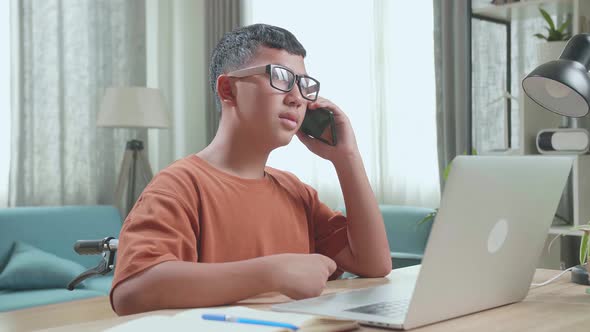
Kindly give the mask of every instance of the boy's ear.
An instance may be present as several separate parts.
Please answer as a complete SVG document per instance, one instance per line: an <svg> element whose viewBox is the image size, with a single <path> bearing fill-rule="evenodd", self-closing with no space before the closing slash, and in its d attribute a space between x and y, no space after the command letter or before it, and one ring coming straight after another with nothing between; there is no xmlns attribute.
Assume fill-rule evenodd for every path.
<svg viewBox="0 0 590 332"><path fill-rule="evenodd" d="M222 103L228 103L233 106L235 103L235 97L232 90L231 81L229 76L223 74L218 76L217 81L217 90L219 98Z"/></svg>

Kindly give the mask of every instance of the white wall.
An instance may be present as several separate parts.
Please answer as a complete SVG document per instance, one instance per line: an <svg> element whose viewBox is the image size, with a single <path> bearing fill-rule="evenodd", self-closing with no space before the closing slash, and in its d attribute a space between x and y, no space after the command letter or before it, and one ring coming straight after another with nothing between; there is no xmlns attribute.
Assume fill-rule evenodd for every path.
<svg viewBox="0 0 590 332"><path fill-rule="evenodd" d="M206 125L205 98L207 90L208 60L205 50L206 41L205 30L205 0L182 0L168 1L146 0L147 75L147 87L161 88L167 101L169 114L171 118L172 128L166 130L150 129L148 140L149 159L154 172L158 172L173 161L199 151L206 146Z"/></svg>

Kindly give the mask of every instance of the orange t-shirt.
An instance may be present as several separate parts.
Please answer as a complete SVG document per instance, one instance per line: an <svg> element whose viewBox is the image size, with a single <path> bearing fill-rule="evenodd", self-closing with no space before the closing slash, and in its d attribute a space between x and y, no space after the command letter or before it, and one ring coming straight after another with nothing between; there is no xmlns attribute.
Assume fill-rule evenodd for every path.
<svg viewBox="0 0 590 332"><path fill-rule="evenodd" d="M218 170L196 155L192 155L175 162L157 174L143 192L127 217L120 233L116 265L111 293L121 282L140 272L165 261L181 261L214 263L229 262L282 253L318 253L334 258L347 244L346 218L319 201L317 192L290 173L266 167L264 179L244 179ZM331 277L336 277L342 273L341 269Z"/></svg>

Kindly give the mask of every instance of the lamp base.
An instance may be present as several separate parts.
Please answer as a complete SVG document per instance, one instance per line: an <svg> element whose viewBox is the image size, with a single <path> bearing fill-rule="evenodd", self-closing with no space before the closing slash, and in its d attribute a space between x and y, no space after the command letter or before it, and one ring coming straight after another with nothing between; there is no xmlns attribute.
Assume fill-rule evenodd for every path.
<svg viewBox="0 0 590 332"><path fill-rule="evenodd" d="M590 134L585 128L554 128L552 129L544 129L538 132L536 139L536 144L538 151L542 154L584 154L589 151L590 143Z"/></svg>
<svg viewBox="0 0 590 332"><path fill-rule="evenodd" d="M588 272L584 266L578 265L573 268L571 272L571 281L574 283L584 285L590 285L589 277Z"/></svg>
<svg viewBox="0 0 590 332"><path fill-rule="evenodd" d="M120 170L115 193L115 203L118 207L122 217L125 218L135 203L136 197L136 183L138 174L147 186L153 175L150 165L147 158L144 153L144 146L142 141L138 140L131 140L127 142L125 151ZM125 186L127 187L127 198L125 202L123 202L123 194Z"/></svg>

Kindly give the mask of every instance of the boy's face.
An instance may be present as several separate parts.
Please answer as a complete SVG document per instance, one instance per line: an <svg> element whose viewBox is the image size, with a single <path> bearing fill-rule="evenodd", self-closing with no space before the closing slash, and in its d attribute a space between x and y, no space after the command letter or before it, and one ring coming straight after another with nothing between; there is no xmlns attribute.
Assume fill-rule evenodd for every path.
<svg viewBox="0 0 590 332"><path fill-rule="evenodd" d="M296 83L291 91L285 92L275 89L270 85L269 74L260 74L240 78L234 81L234 90L236 101L236 116L239 121L238 125L241 131L246 132L249 138L253 139L252 144L263 144L271 149L288 144L301 125L309 101L303 98ZM244 68L260 66L271 64L281 65L290 69L297 75L307 74L305 68L303 57L291 54L286 51L264 47L259 47L254 57Z"/></svg>

